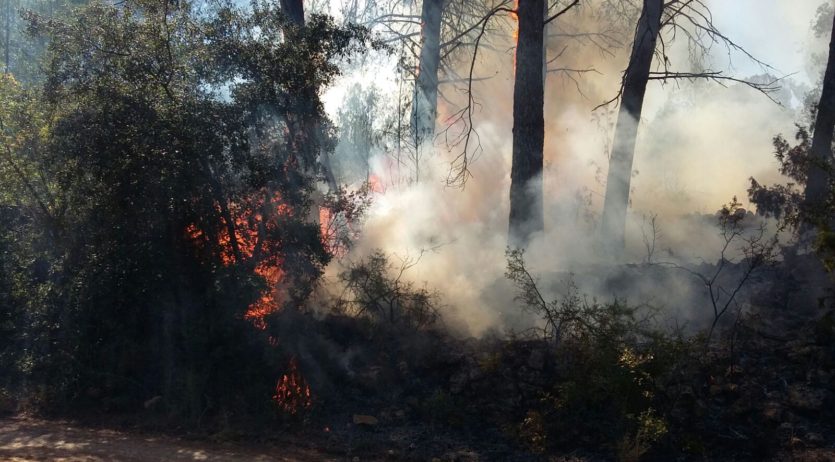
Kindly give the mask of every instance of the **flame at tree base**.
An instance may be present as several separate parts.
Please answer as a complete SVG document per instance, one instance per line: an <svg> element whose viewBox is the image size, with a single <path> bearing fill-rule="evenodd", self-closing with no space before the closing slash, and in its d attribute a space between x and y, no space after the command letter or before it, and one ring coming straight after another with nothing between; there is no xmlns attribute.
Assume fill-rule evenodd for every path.
<svg viewBox="0 0 835 462"><path fill-rule="evenodd" d="M219 204L215 204L219 215L225 217L216 231L216 246L208 247L218 249L216 256L221 264L226 268L240 267L247 268L262 279L264 284L254 301L248 305L243 317L259 330L267 330L267 317L280 310L287 299L284 260L281 250L281 237L280 228L282 220L292 217L294 212L282 199L279 193L269 193L265 190L245 198L228 202L225 209ZM330 255L343 256L347 251L347 241L357 233L351 226L356 209L349 206L364 199L364 189L357 193L349 194L336 203L318 207L318 220L322 242ZM297 360L292 357L286 371L276 383L272 400L278 409L285 414L294 415L313 406L310 386L299 371ZM186 237L199 248L207 248L210 244L210 235L195 224L189 224L185 230ZM278 348L280 340L269 335L267 340L270 347Z"/></svg>
<svg viewBox="0 0 835 462"><path fill-rule="evenodd" d="M273 401L280 410L289 415L295 415L299 412L308 409L312 406L312 398L310 388L306 381L298 370L296 358L294 356L290 361L287 371L276 384Z"/></svg>

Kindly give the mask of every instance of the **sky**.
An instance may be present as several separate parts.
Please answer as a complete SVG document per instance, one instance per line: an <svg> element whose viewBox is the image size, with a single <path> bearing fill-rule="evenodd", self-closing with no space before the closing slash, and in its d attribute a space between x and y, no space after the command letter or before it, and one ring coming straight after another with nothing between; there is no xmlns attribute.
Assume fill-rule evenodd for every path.
<svg viewBox="0 0 835 462"><path fill-rule="evenodd" d="M827 0L710 0L708 4L713 12L716 25L739 43L751 51L754 56L760 57L785 75L797 73L797 78L811 85L816 77L809 76L804 48L811 38L810 25L814 18L817 8ZM756 72L755 67L738 58L735 63L741 73Z"/></svg>

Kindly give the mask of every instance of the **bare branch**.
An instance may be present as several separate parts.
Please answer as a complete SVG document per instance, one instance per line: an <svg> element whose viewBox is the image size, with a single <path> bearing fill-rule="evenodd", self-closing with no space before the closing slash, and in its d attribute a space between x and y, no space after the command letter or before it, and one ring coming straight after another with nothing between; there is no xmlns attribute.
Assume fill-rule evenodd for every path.
<svg viewBox="0 0 835 462"><path fill-rule="evenodd" d="M463 140L463 150L452 162L447 180L447 186L457 186L463 188L470 175L468 167L470 159L469 151L472 140L474 136L478 142L476 152L480 151L481 147L478 135L474 130L473 123L473 115L475 103L473 92L474 72L480 43L485 33L487 25L492 17L501 12L514 13L516 11L502 6L493 9L488 15L483 18L481 28L476 40L468 74L466 94L468 99L468 103L465 108L458 112L451 120L465 121L466 125L463 135L452 144L458 145ZM455 125L454 121L450 126Z"/></svg>
<svg viewBox="0 0 835 462"><path fill-rule="evenodd" d="M705 79L714 81L724 86L724 82L733 82L742 84L758 91L762 93L775 103L780 104L773 96L774 93L780 90L781 87L774 85L785 78L776 78L767 83L763 84L744 79L737 78L725 75L720 71L686 72L677 72L661 71L659 72L650 72L649 80L657 80L665 82L669 80L685 79L686 80Z"/></svg>
<svg viewBox="0 0 835 462"><path fill-rule="evenodd" d="M579 0L574 0L573 2L552 16L546 19L544 23L546 25L555 20L579 4Z"/></svg>

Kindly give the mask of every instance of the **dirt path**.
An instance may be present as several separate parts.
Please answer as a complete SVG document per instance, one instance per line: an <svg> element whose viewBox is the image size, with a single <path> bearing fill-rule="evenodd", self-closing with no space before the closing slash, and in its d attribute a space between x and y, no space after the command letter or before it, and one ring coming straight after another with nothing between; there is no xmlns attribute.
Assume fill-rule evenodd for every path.
<svg viewBox="0 0 835 462"><path fill-rule="evenodd" d="M54 462L141 462L162 461L183 462L187 461L276 462L335 461L339 458L306 449L231 445L195 442L162 436L138 435L109 430L83 428L69 423L16 417L12 418L0 418L0 460L12 462L36 462L47 461Z"/></svg>

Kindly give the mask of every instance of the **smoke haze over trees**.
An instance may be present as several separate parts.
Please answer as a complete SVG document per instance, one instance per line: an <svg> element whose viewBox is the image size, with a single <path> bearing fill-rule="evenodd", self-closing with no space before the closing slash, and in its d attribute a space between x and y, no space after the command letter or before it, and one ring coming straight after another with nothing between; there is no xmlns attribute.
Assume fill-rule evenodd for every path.
<svg viewBox="0 0 835 462"><path fill-rule="evenodd" d="M827 1L627 0L252 0L0 0L0 418L25 423L28 415L77 419L100 425L221 439L272 440L272 452L297 443L337 458L412 460L648 460L827 460L835 443L835 307L832 295L835 262L833 144L835 125L835 8ZM0 458L19 459L27 443L14 435L0 438Z"/></svg>

